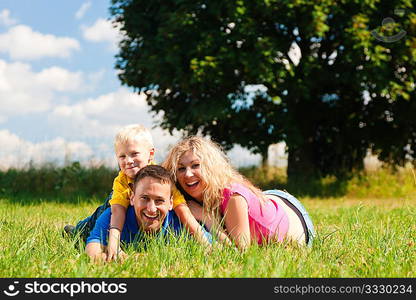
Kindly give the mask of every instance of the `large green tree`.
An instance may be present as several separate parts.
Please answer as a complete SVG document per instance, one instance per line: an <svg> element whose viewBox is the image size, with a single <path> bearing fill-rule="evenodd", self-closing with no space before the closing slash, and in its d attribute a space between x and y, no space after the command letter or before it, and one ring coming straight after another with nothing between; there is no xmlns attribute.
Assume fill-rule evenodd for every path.
<svg viewBox="0 0 416 300"><path fill-rule="evenodd" d="M414 90L416 51L416 15L412 9L414 1L406 0L379 1L371 0L213 0L207 1L183 0L113 0L110 11L124 33L116 63L122 83L148 93L148 102L153 112L163 112L162 126L170 130L183 129L187 133L201 132L214 138L228 148L235 144L239 144L265 156L269 144L285 140L289 153L288 175L335 174L361 168L368 148L376 151L382 160L402 164L416 148L416 104ZM293 57L295 53L301 54L300 60Z"/></svg>

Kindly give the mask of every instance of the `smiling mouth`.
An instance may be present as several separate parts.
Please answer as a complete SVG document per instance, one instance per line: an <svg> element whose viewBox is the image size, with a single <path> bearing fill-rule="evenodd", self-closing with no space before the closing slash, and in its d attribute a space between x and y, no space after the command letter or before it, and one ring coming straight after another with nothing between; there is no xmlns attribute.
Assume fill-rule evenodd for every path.
<svg viewBox="0 0 416 300"><path fill-rule="evenodd" d="M128 167L128 169L132 169L137 167L138 166L134 164L134 165Z"/></svg>
<svg viewBox="0 0 416 300"><path fill-rule="evenodd" d="M193 181L195 182L185 183L187 187L191 187L189 188L196 187L199 183L199 181Z"/></svg>
<svg viewBox="0 0 416 300"><path fill-rule="evenodd" d="M154 215L149 215L145 213L142 214L148 219L153 220L157 220L159 216L159 214L157 214L153 216Z"/></svg>

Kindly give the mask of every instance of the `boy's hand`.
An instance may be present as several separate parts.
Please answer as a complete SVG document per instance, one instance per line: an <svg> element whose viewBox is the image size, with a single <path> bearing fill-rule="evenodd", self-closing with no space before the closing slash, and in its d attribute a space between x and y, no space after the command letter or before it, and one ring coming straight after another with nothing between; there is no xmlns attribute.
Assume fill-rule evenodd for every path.
<svg viewBox="0 0 416 300"><path fill-rule="evenodd" d="M110 262L110 261L118 259L122 257L119 257L122 252L125 256L125 254L120 248L120 231L115 228L111 228L109 232L108 244L107 249L107 261Z"/></svg>
<svg viewBox="0 0 416 300"><path fill-rule="evenodd" d="M107 252L107 261L115 260L121 258L119 257L120 251L120 243L121 231L124 225L126 214L126 207L119 204L112 204L111 207L111 215L109 235L108 241Z"/></svg>

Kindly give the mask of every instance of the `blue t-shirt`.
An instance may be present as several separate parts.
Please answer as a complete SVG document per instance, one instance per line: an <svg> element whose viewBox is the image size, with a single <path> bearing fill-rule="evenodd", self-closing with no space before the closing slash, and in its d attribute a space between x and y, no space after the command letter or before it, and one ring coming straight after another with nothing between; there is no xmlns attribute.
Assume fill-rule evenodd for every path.
<svg viewBox="0 0 416 300"><path fill-rule="evenodd" d="M143 232L139 228L136 217L135 211L133 206L129 206L126 213L126 219L120 237L120 241L126 244L137 242L141 240L143 236ZM99 217L96 222L94 227L86 241L87 244L92 242L96 242L101 244L107 247L108 239L108 231L110 226L111 214L111 207L105 210ZM170 210L166 216L161 227L160 233L164 234L171 232L178 234L182 227L181 223L173 210ZM209 233L206 234L210 235Z"/></svg>

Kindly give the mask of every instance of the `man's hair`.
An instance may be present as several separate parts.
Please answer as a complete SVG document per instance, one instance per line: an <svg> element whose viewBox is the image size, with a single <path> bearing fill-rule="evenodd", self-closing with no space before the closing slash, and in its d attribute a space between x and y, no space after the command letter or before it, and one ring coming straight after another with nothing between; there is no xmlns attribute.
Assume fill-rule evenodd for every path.
<svg viewBox="0 0 416 300"><path fill-rule="evenodd" d="M170 174L164 167L157 165L148 165L139 170L139 171L136 176L134 182L134 192L136 189L137 185L139 181L146 177L151 177L158 180L162 183L165 184L169 184L172 189L173 185L173 180Z"/></svg>
<svg viewBox="0 0 416 300"><path fill-rule="evenodd" d="M116 151L118 146L119 145L125 143L131 140L133 140L138 141L138 142L147 144L150 148L154 148L153 139L149 129L139 124L132 124L124 127L120 129L116 135L114 143L115 149Z"/></svg>

